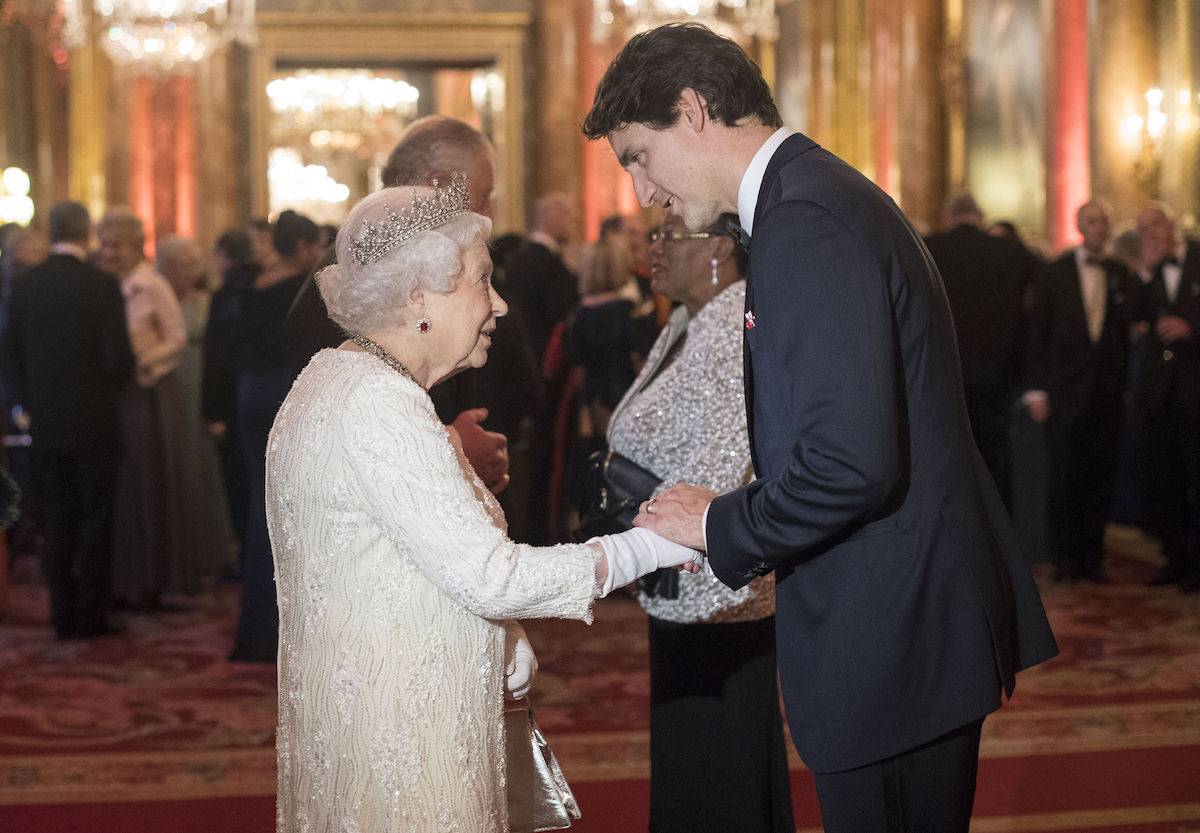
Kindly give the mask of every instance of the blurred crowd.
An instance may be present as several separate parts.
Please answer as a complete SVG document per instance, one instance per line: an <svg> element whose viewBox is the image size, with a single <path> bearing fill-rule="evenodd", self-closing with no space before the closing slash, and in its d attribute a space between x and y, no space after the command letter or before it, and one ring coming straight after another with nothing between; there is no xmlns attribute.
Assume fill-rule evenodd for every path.
<svg viewBox="0 0 1200 833"><path fill-rule="evenodd" d="M11 551L40 554L59 638L98 636L120 627L119 610L160 610L175 594L193 594L221 579L241 579L242 604L232 660L273 661L277 623L270 541L264 513L265 453L272 421L292 382L314 353L345 338L326 317L313 277L333 258L337 232L291 210L223 232L210 252L182 237L159 238L149 258L142 221L128 209L112 208L94 222L82 205L62 202L48 212L47 233L13 225L0 229L0 293L7 464L25 490L23 519L10 534ZM1012 509L1022 466L1014 432L1032 432L1046 499L1033 516L1058 580L1104 582L1103 533L1110 521L1134 525L1161 539L1166 564L1157 582L1200 592L1200 245L1186 240L1167 205L1148 204L1119 235L1105 202L1094 199L1078 209L1080 244L1051 259L1024 244L1011 223L991 223L970 194L959 194L948 205L943 229L927 238L957 324L966 403L979 451ZM683 294L663 291L692 280L718 287L718 259L690 257L688 245L723 233L644 228L641 215L608 217L595 241L576 242L574 204L563 194L539 198L528 235L507 234L492 241L496 285L512 310L499 322L487 366L453 378L431 392L439 416L461 439L468 458L505 507L513 540L543 545L569 538L584 509L587 460L605 447L609 422ZM416 122L393 151L383 184L413 184L467 170L475 212L490 213L491 148L476 130L451 119L433 117Z"/></svg>

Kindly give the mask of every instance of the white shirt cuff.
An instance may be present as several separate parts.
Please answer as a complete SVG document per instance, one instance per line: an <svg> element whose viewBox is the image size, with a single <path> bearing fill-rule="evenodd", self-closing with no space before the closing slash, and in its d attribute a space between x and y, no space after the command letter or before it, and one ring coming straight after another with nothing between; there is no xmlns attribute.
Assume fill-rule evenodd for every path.
<svg viewBox="0 0 1200 833"><path fill-rule="evenodd" d="M707 537L707 521L709 510L712 504L711 501L706 507L702 516L702 536L704 544L704 550L706 554L708 550Z"/></svg>

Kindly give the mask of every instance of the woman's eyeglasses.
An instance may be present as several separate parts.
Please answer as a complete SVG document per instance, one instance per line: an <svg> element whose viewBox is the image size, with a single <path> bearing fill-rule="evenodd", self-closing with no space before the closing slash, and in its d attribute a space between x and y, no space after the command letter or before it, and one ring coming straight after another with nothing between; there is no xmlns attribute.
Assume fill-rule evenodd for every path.
<svg viewBox="0 0 1200 833"><path fill-rule="evenodd" d="M678 231L662 232L657 230L649 233L649 240L652 244L663 240L667 242L677 242L685 240L704 240L719 236L728 236L721 233L705 231L701 232L690 232Z"/></svg>

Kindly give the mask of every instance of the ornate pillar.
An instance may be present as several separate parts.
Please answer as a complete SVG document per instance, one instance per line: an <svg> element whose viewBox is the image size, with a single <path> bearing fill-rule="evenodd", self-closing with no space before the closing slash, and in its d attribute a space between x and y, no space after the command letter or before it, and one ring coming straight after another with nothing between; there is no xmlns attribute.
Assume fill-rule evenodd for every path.
<svg viewBox="0 0 1200 833"><path fill-rule="evenodd" d="M233 50L227 47L213 54L195 70L195 143L204 151L195 155L194 167L195 185L195 227L203 245L208 248L222 231L238 224L243 218L239 216L237 191L240 169L237 164L234 148L239 146L234 125L234 112L245 98L236 96L231 78Z"/></svg>
<svg viewBox="0 0 1200 833"><path fill-rule="evenodd" d="M1078 240L1075 216L1078 207L1088 199L1091 190L1089 130L1087 0L1058 0L1053 5L1051 49L1053 60L1047 100L1048 144L1047 212L1046 223L1050 245L1057 251Z"/></svg>
<svg viewBox="0 0 1200 833"><path fill-rule="evenodd" d="M902 17L902 5L891 0L868 0L866 7L867 32L866 37L869 50L869 118L872 125L870 152L875 182L899 202L901 181L898 152L898 134L900 127L898 96L900 77L900 25Z"/></svg>
<svg viewBox="0 0 1200 833"><path fill-rule="evenodd" d="M867 92L869 85L869 45L864 38L864 0L837 0L834 18L835 42L835 75L836 81L834 138L830 149L869 177L875 175L869 152L872 129Z"/></svg>
<svg viewBox="0 0 1200 833"><path fill-rule="evenodd" d="M94 24L96 16L91 4L85 3L82 7L89 20L87 41L71 52L69 76L69 132L70 138L69 197L83 203L95 217L103 212L108 198L105 173L106 141L106 111L110 99L111 63L98 42Z"/></svg>
<svg viewBox="0 0 1200 833"><path fill-rule="evenodd" d="M1192 0L1173 0L1162 9L1159 34L1158 84L1164 91L1164 109L1170 120L1162 144L1163 158L1161 188L1163 198L1183 215L1195 215L1200 209L1200 187L1197 183L1197 143L1200 126L1200 100L1197 96L1199 57L1196 53L1200 46L1200 18Z"/></svg>
<svg viewBox="0 0 1200 833"><path fill-rule="evenodd" d="M537 103L536 182L535 198L547 192L563 192L575 199L579 208L583 208L582 158L584 140L579 131L579 124L591 101L591 93L584 99L580 82L580 57L586 47L587 29L580 25L580 7L587 4L557 0L540 0L537 12ZM577 214L582 221L583 213L581 209Z"/></svg>
<svg viewBox="0 0 1200 833"><path fill-rule="evenodd" d="M962 68L960 44L961 32L961 0L947 0L944 20L943 3L938 0L904 0L899 10L899 71L896 96L898 112L897 141L900 205L922 232L932 231L938 227L947 190L947 173L960 184L965 176L964 151Z"/></svg>

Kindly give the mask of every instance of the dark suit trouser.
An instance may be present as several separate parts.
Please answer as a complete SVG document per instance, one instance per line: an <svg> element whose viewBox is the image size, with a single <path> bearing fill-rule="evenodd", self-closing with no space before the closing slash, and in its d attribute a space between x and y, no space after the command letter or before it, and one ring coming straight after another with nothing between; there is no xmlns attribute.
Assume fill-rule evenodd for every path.
<svg viewBox="0 0 1200 833"><path fill-rule="evenodd" d="M51 619L57 635L61 638L84 634L103 629L110 602L112 560L112 533L117 457L113 454L75 454L41 451L34 454L34 479L44 517L45 533L42 566L50 597Z"/></svg>
<svg viewBox="0 0 1200 833"><path fill-rule="evenodd" d="M974 799L982 718L907 753L856 769L837 773L816 773L814 778L820 804L825 833L967 833Z"/></svg>
<svg viewBox="0 0 1200 833"><path fill-rule="evenodd" d="M649 617L651 685L651 728L650 741L651 787L649 831L662 833L795 833L789 776L776 673L775 617L749 622L677 624Z"/></svg>
<svg viewBox="0 0 1200 833"><path fill-rule="evenodd" d="M1050 543L1059 575L1066 578L1098 578L1102 574L1103 536L1110 515L1120 435L1121 400L1119 392L1112 402L1098 402L1084 414L1065 418L1052 415L1048 425L1050 463L1049 474L1048 515Z"/></svg>
<svg viewBox="0 0 1200 833"><path fill-rule="evenodd" d="M1151 441L1151 489L1154 508L1152 526L1162 539L1168 574L1177 579L1200 578L1200 405L1194 390L1178 392L1168 399L1161 411L1150 420Z"/></svg>

